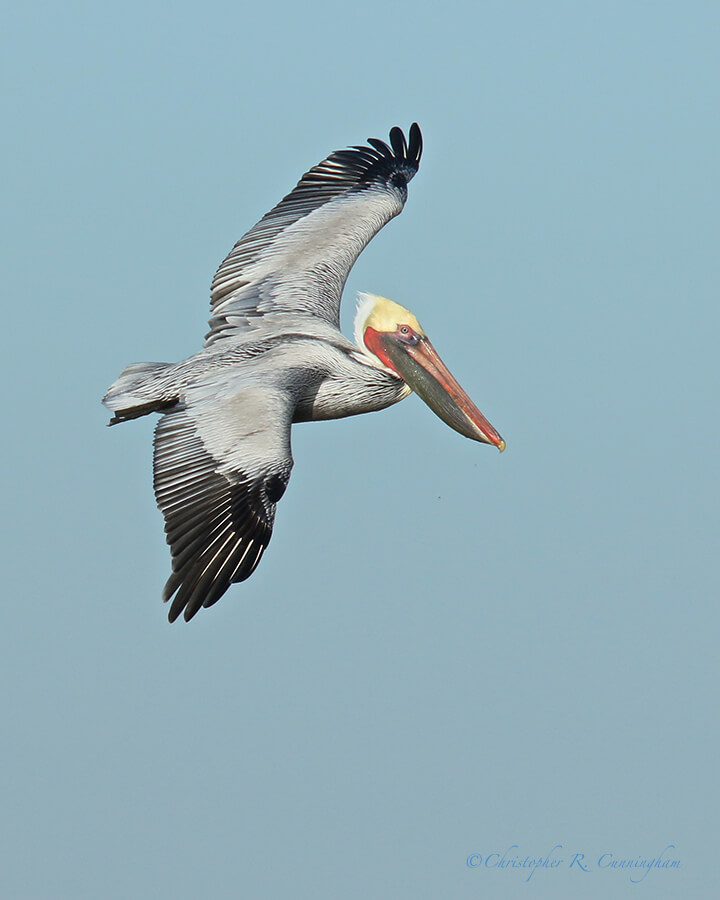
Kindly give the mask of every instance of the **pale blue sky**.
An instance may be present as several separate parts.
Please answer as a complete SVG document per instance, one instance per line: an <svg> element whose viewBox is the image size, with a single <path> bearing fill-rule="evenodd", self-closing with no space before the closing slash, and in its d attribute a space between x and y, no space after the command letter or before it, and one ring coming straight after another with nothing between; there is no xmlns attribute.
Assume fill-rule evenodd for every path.
<svg viewBox="0 0 720 900"><path fill-rule="evenodd" d="M714 888L717 827L718 363L720 9L716 3L445 3L425 12L417 3L140 4L18 4L3 15L3 190L5 457L3 568L0 895L17 900L108 898L407 898L708 897ZM369 247L350 276L343 315L348 334L357 290L386 294L414 311L453 372L508 442L502 456L449 430L415 397L381 414L295 428L295 467L269 550L254 577L189 624L168 625L160 596L170 560L151 490L151 419L108 430L99 399L125 363L182 358L202 345L211 275L232 243L328 152L414 121L422 126L427 147L405 211ZM562 866L533 875L465 863L512 846L534 858L561 844ZM681 868L652 872L636 886L623 871L597 867L600 854L653 857L671 843ZM589 872L567 865L583 852Z"/></svg>

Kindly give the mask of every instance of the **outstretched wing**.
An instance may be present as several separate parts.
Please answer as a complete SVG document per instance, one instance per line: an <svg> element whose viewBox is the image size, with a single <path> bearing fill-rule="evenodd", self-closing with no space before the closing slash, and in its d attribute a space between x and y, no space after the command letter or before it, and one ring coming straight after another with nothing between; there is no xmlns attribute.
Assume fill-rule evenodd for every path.
<svg viewBox="0 0 720 900"><path fill-rule="evenodd" d="M343 288L352 265L372 237L392 218L401 212L407 197L407 185L418 170L422 147L421 133L417 124L412 124L407 142L400 128L392 128L389 145L377 139L368 139L368 145L335 152L304 175L293 191L241 238L219 267L212 282L210 331L206 337L206 345L252 325L253 318L275 314L304 313L318 316L339 328L339 308Z"/></svg>
<svg viewBox="0 0 720 900"><path fill-rule="evenodd" d="M182 612L188 621L202 608L217 602L231 584L248 578L257 566L271 536L277 502L285 491L292 467L290 436L292 409L287 395L261 387L246 387L220 398L193 397L190 391L185 407L162 416L156 428L154 447L154 484L157 502L165 518L167 540L171 548L173 570L163 592L164 602L174 596L168 616L172 623Z"/></svg>

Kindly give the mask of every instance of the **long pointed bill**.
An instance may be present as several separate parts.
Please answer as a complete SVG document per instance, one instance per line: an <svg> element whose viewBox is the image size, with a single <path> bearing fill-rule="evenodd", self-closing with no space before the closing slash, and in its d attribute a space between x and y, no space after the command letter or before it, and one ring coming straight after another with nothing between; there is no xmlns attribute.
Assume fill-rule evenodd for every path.
<svg viewBox="0 0 720 900"><path fill-rule="evenodd" d="M505 448L505 442L497 431L487 420L454 378L441 359L428 339L423 336L415 346L399 342L391 335L386 334L381 337L383 348L388 360L409 386L436 414L452 428L467 437L478 441L495 445L502 452Z"/></svg>

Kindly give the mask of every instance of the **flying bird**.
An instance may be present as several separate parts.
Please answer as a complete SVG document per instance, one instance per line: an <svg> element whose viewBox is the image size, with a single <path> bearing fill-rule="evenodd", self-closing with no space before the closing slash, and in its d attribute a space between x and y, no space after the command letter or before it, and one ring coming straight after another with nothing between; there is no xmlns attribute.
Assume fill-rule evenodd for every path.
<svg viewBox="0 0 720 900"><path fill-rule="evenodd" d="M418 171L422 148L421 129L413 123L406 138L398 126L390 130L389 145L379 139L332 154L305 173L295 188L237 242L216 271L211 288L211 315L203 349L179 363L134 363L123 370L102 401L113 413L111 425L151 413L161 413L154 435L154 488L172 555L172 572L163 591L163 601L172 600L168 620L190 619L202 608L216 603L232 584L250 577L270 541L277 504L286 490L292 467L291 426L296 422L332 419L384 409L415 391L442 420L466 437L504 449L506 444L451 375L412 312L386 298L362 293L354 322L354 344L340 332L339 312L342 292L351 267L373 236L405 207L408 183Z"/></svg>

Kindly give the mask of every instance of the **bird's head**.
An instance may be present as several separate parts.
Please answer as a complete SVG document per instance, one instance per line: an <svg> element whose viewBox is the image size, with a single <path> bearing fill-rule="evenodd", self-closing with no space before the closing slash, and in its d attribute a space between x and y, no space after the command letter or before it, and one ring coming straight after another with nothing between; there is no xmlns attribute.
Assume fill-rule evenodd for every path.
<svg viewBox="0 0 720 900"><path fill-rule="evenodd" d="M361 294L355 318L354 329L356 342L361 349L399 377L448 425L468 438L496 446L501 451L505 449L505 442L466 394L441 360L415 316L405 308L389 299L369 294Z"/></svg>

